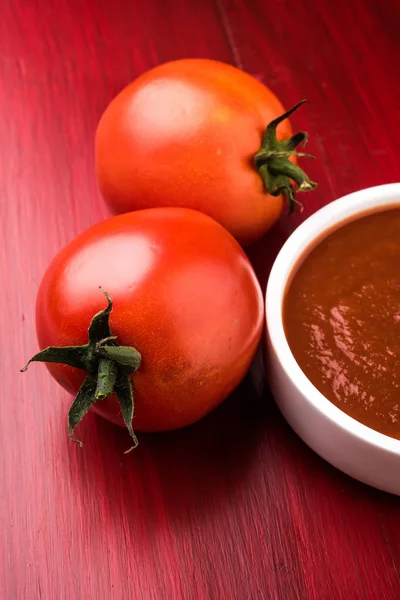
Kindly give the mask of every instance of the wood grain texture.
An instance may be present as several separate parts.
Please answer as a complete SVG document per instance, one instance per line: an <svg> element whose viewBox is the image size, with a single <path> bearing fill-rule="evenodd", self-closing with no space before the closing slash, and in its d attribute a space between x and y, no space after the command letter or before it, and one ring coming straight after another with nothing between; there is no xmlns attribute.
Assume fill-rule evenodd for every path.
<svg viewBox="0 0 400 600"><path fill-rule="evenodd" d="M265 389L259 360L246 382L217 411L193 427L166 435L142 436L138 451L126 457L127 433L90 414L79 430L85 445L83 451L68 442L65 416L70 399L39 365L20 377L17 370L36 349L34 302L39 281L52 255L79 231L108 214L94 183L93 136L98 118L112 96L136 75L162 61L185 56L211 57L236 64L268 83L287 107L306 96L311 102L292 122L311 133L309 149L319 160L308 169L321 187L305 198L306 210L290 219L283 218L271 234L249 251L263 283L273 259L287 235L313 211L340 195L367 186L400 180L398 142L400 131L399 31L400 6L397 0L342 1L188 0L3 0L0 24L0 202L2 306L0 324L4 346L1 358L0 440L2 461L0 476L0 598L7 600L350 600L397 600L400 596L400 499L369 489L336 471L311 452L286 425Z"/></svg>

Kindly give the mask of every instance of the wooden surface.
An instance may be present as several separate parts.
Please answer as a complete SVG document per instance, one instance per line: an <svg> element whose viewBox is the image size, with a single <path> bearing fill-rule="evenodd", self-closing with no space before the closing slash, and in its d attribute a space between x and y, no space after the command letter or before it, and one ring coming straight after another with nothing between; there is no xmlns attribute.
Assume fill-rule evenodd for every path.
<svg viewBox="0 0 400 600"><path fill-rule="evenodd" d="M2 285L0 323L3 346L0 362L2 390L0 406L0 598L4 600L398 600L400 596L400 500L359 484L327 465L305 446L283 421L264 387L260 363L236 393L208 418L187 430L165 435L142 436L139 449L126 457L127 433L90 414L79 431L85 443L83 451L67 441L66 410L70 399L38 364L23 376L17 371L37 348L34 324L34 304L38 284L49 260L75 234L108 214L96 188L93 165L93 136L97 120L111 97L135 76L162 61L185 56L210 57L236 64L268 83L288 107L306 96L311 102L292 122L311 133L308 150L319 157L308 169L320 190L305 197L306 210L288 221L285 217L269 237L250 251L262 282L284 238L317 208L339 196L362 187L399 180L400 90L400 5L398 0L336 0L245 0L2 0L0 26L0 225L1 231L0 280Z"/></svg>

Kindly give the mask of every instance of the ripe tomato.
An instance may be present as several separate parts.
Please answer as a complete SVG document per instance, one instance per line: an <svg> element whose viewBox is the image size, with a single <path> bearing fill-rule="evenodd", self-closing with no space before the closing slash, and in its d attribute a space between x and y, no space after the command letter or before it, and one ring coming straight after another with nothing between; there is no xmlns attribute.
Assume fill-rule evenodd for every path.
<svg viewBox="0 0 400 600"><path fill-rule="evenodd" d="M177 206L193 208L212 216L243 244L253 242L264 234L280 215L284 204L283 191L294 205L294 179L302 192L315 186L295 164L294 149L308 137L303 132L290 138L292 131L289 121L285 119L292 111L282 116L283 107L274 94L255 78L236 68L216 61L201 59L184 59L163 64L144 74L119 93L105 111L98 125L95 147L97 175L101 192L112 210L117 213L158 206ZM265 136L267 124L272 125Z"/></svg>
<svg viewBox="0 0 400 600"><path fill-rule="evenodd" d="M107 291L113 302L109 318L110 331L102 325L95 349L100 352L110 343L113 351L125 351L123 347L133 347L141 354L141 365L136 373L129 375L135 390L134 428L143 431L169 430L189 425L204 416L229 395L244 377L256 351L263 327L263 300L259 285L248 259L234 238L216 222L204 214L189 209L161 208L134 212L110 218L91 227L66 246L53 261L45 274L38 293L36 313L39 348L80 346L88 343L88 327L94 315L108 305L98 286ZM76 395L85 377L85 371L58 363L46 363L51 374L67 390ZM116 423L122 424L121 407L113 394L92 406L96 412ZM111 334L122 348L115 348ZM33 359L47 361L46 349L43 357ZM97 374L96 363L91 370Z"/></svg>

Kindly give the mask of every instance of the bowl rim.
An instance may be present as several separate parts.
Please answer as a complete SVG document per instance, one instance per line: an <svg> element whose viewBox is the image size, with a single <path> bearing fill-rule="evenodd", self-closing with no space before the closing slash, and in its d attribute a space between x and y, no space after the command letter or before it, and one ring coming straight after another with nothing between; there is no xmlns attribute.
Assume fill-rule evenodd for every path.
<svg viewBox="0 0 400 600"><path fill-rule="evenodd" d="M290 235L275 259L268 281L265 298L266 306L266 324L270 342L280 364L291 383L309 405L350 436L386 452L400 456L400 441L377 431L359 422L336 406L315 387L303 372L295 359L285 335L283 323L283 299L285 290L296 265L306 257L311 249L330 233L346 223L359 218L363 215L393 206L400 207L400 182L365 188L343 196L318 210L308 218Z"/></svg>

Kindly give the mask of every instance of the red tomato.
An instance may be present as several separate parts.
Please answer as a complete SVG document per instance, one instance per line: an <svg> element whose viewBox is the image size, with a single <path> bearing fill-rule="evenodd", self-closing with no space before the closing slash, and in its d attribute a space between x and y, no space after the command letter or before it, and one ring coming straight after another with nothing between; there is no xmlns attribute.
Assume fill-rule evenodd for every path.
<svg viewBox="0 0 400 600"><path fill-rule="evenodd" d="M284 113L282 104L270 90L252 76L230 65L206 59L185 59L163 64L144 74L123 90L109 105L99 123L96 136L96 169L101 192L113 211L117 213L152 207L167 206L189 207L208 214L218 221L243 244L253 242L264 234L280 215L284 204L283 191L291 198L293 191L292 180L297 181L302 192L315 186L304 173L287 160L294 162L293 151L307 137L304 133L283 144L276 141L290 138L292 130L288 120L279 123L276 132L263 143L263 136L268 124ZM257 157L259 173L253 160L263 144L263 149Z"/></svg>
<svg viewBox="0 0 400 600"><path fill-rule="evenodd" d="M119 345L134 347L141 353L142 361L139 370L131 376L135 391L134 429L145 431L169 430L189 425L207 414L233 391L246 374L258 346L263 326L263 299L257 280L248 259L234 238L211 218L194 210L175 208L161 208L135 212L110 218L91 227L66 246L50 264L39 289L36 312L39 347L84 345L88 340L88 328L93 316L108 305L98 286L108 291L113 303L110 319L110 328ZM86 373L68 365L46 364L54 378L71 393L77 394ZM121 409L114 394L94 405L95 411L114 422L122 424Z"/></svg>

